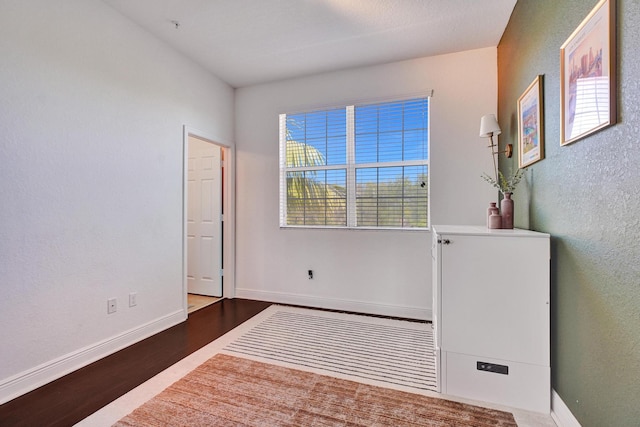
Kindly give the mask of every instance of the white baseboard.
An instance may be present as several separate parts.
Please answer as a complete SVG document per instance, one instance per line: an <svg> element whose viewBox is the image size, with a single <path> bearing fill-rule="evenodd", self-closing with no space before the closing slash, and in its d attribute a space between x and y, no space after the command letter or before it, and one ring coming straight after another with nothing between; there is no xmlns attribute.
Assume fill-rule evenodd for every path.
<svg viewBox="0 0 640 427"><path fill-rule="evenodd" d="M551 408L552 406L551 416L554 421L558 427L581 427L581 425L561 398L556 391L552 389L551 396Z"/></svg>
<svg viewBox="0 0 640 427"><path fill-rule="evenodd" d="M350 300L327 298L304 295L236 288L235 297L276 303L297 305L309 307L338 310L394 317L423 320L432 320L432 310L428 308L423 308L381 304Z"/></svg>
<svg viewBox="0 0 640 427"><path fill-rule="evenodd" d="M186 320L186 312L182 309L127 331L121 334L83 348L8 378L0 382L0 405L13 399L61 377L150 336Z"/></svg>

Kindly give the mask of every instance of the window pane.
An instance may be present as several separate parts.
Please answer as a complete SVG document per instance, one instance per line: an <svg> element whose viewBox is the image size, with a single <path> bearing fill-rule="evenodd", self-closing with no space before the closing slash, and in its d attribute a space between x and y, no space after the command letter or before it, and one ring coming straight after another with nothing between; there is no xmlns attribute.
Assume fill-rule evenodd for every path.
<svg viewBox="0 0 640 427"><path fill-rule="evenodd" d="M343 170L332 170L326 171L326 196L327 200L326 207L326 225L339 226L347 226L347 212L346 208L347 204L346 174L346 170L342 169Z"/></svg>
<svg viewBox="0 0 640 427"><path fill-rule="evenodd" d="M290 115L287 116L286 123L287 152L286 163L287 167L309 167L329 165L339 165L346 164L346 115L343 109L332 110Z"/></svg>
<svg viewBox="0 0 640 427"><path fill-rule="evenodd" d="M371 163L376 163L378 158L378 136L375 134L355 134L356 141L355 148L356 164Z"/></svg>
<svg viewBox="0 0 640 427"><path fill-rule="evenodd" d="M394 103L381 104L378 110L379 120L379 132L400 131L403 129L403 102L394 102Z"/></svg>
<svg viewBox="0 0 640 427"><path fill-rule="evenodd" d="M328 171L311 171L287 172L287 225L307 225L311 226L318 225L346 225L346 170L332 170Z"/></svg>
<svg viewBox="0 0 640 427"><path fill-rule="evenodd" d="M375 105L355 106L355 140L356 164L378 162L393 162L409 160L426 160L428 155L427 140L428 109L427 99L401 101Z"/></svg>
<svg viewBox="0 0 640 427"><path fill-rule="evenodd" d="M342 165L346 164L346 138L343 134L343 136L333 137L328 137L326 160L327 165Z"/></svg>
<svg viewBox="0 0 640 427"><path fill-rule="evenodd" d="M378 192L378 168L363 168L356 170L356 210L357 224L360 226L377 226L377 220L378 204L377 200Z"/></svg>
<svg viewBox="0 0 640 427"><path fill-rule="evenodd" d="M339 137L346 138L346 114L345 109L337 109L335 110L327 111L327 136L332 137Z"/></svg>
<svg viewBox="0 0 640 427"><path fill-rule="evenodd" d="M325 138L317 139L319 138L307 138L305 146L305 156L306 162L304 166L321 166L326 165L326 150L327 146Z"/></svg>
<svg viewBox="0 0 640 427"><path fill-rule="evenodd" d="M357 225L361 227L377 226L382 227L427 227L428 178L426 165L415 167L361 168L356 170L356 207Z"/></svg>
<svg viewBox="0 0 640 427"><path fill-rule="evenodd" d="M427 132L425 128L421 130L415 130L405 131L404 135L403 148L404 151L403 156L403 160L419 160L428 159Z"/></svg>
<svg viewBox="0 0 640 427"><path fill-rule="evenodd" d="M325 219L326 201L323 199L305 199L305 225L313 226L316 225L325 225Z"/></svg>
<svg viewBox="0 0 640 427"><path fill-rule="evenodd" d="M428 166L417 166L415 167L405 167L404 172L403 219L403 227L428 227Z"/></svg>
<svg viewBox="0 0 640 427"><path fill-rule="evenodd" d="M379 168L378 198L379 202L378 213L378 226L397 227L402 227L402 204L403 186L402 167L396 167L392 168Z"/></svg>
<svg viewBox="0 0 640 427"><path fill-rule="evenodd" d="M323 140L325 137L327 132L326 123L326 113L310 113L306 114L306 131L305 135L306 139L322 138Z"/></svg>
<svg viewBox="0 0 640 427"><path fill-rule="evenodd" d="M379 147L378 160L379 162L400 161L402 160L403 152L403 134L400 130L396 132L387 132L379 134Z"/></svg>
<svg viewBox="0 0 640 427"><path fill-rule="evenodd" d="M379 200L378 221L378 226L391 227L402 227L402 203L401 198L399 199L384 198Z"/></svg>
<svg viewBox="0 0 640 427"><path fill-rule="evenodd" d="M286 163L287 167L301 167L306 166L306 145L292 140L286 140Z"/></svg>
<svg viewBox="0 0 640 427"><path fill-rule="evenodd" d="M428 126L428 103L427 99L418 99L414 100L405 101L404 106L404 130L421 129L426 129Z"/></svg>
<svg viewBox="0 0 640 427"><path fill-rule="evenodd" d="M304 176L305 172L287 172L286 177L287 205L287 219L286 223L289 225L304 225L304 211L305 189L306 181Z"/></svg>
<svg viewBox="0 0 640 427"><path fill-rule="evenodd" d="M304 141L305 137L305 114L297 114L295 115L288 115L286 121L286 133L287 141Z"/></svg>
<svg viewBox="0 0 640 427"><path fill-rule="evenodd" d="M378 107L375 105L367 105L365 106L360 106L355 108L355 135L370 133L377 134L378 130Z"/></svg>

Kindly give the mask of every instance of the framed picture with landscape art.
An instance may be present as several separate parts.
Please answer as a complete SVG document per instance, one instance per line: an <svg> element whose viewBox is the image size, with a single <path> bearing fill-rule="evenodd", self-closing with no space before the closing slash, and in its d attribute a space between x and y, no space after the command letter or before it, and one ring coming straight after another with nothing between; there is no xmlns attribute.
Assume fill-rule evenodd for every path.
<svg viewBox="0 0 640 427"><path fill-rule="evenodd" d="M567 145L592 133L616 123L616 45L615 0L600 0L594 8L560 48L561 66L561 145Z"/></svg>
<svg viewBox="0 0 640 427"><path fill-rule="evenodd" d="M544 129L543 124L544 120L543 113L543 75L538 75L519 98L517 107L518 115L518 139L519 167L524 168L544 158Z"/></svg>

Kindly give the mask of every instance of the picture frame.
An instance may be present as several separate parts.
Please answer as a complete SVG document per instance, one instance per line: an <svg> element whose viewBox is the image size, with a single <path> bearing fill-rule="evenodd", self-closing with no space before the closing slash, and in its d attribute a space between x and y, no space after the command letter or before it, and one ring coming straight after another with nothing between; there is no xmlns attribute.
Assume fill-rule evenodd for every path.
<svg viewBox="0 0 640 427"><path fill-rule="evenodd" d="M543 75L538 75L518 99L517 103L518 125L518 153L519 167L524 168L544 158L544 124Z"/></svg>
<svg viewBox="0 0 640 427"><path fill-rule="evenodd" d="M560 48L561 74L560 78L561 88L561 146L569 144L616 123L616 9L615 0L600 0L592 10Z"/></svg>

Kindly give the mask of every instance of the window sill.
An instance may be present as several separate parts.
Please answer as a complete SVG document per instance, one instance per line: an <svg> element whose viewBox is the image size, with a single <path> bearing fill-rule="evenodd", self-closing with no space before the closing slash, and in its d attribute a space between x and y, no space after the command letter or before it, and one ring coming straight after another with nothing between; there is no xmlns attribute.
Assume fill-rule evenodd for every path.
<svg viewBox="0 0 640 427"><path fill-rule="evenodd" d="M405 228L383 227L344 227L334 226L336 227L328 226L280 226L279 228L282 230L330 230L353 231L378 231L387 232L391 231L406 232L429 232L431 227L417 228Z"/></svg>

